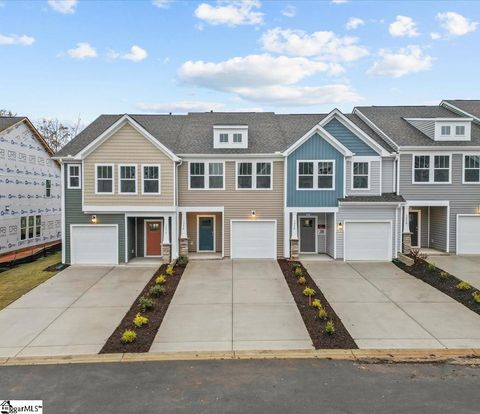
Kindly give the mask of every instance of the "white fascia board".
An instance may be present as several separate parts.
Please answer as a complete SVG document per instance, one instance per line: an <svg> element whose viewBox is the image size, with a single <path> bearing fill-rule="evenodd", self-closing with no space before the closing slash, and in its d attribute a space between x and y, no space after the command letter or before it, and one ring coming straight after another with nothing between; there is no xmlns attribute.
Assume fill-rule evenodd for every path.
<svg viewBox="0 0 480 414"><path fill-rule="evenodd" d="M407 200L406 203L409 207L428 207L428 206L432 207L436 207L449 206L449 200Z"/></svg>
<svg viewBox="0 0 480 414"><path fill-rule="evenodd" d="M391 146L395 149L397 150L400 148L398 144L396 144L394 140L391 138L385 133L375 124L357 108L354 108L353 113L359 117L361 119L380 136Z"/></svg>
<svg viewBox="0 0 480 414"><path fill-rule="evenodd" d="M178 157L166 147L162 144L139 124L133 119L129 115L125 114L92 142L75 155L75 158L79 157L81 160L87 156L112 136L116 132L127 123L129 124L156 147L166 154L170 158L174 161L180 161L180 158Z"/></svg>
<svg viewBox="0 0 480 414"><path fill-rule="evenodd" d="M283 153L284 157L289 155L298 148L309 139L316 133L317 133L335 148L346 157L355 155L349 149L342 144L322 127L318 124L314 126L314 127L298 140Z"/></svg>
<svg viewBox="0 0 480 414"><path fill-rule="evenodd" d="M240 159L252 158L275 159L282 160L284 157L282 153L276 153L270 154L272 153L260 154L252 154L248 153L242 154L200 154L178 154L183 159L220 159L226 161L232 161Z"/></svg>
<svg viewBox="0 0 480 414"><path fill-rule="evenodd" d="M418 152L445 152L447 151L451 153L452 151L461 153L467 151L480 151L480 145L474 146L442 146L404 146L399 148L400 154L412 154Z"/></svg>
<svg viewBox="0 0 480 414"><path fill-rule="evenodd" d="M192 212L224 212L224 207L222 206L196 206L182 207L178 206L178 211L183 213Z"/></svg>
<svg viewBox="0 0 480 414"><path fill-rule="evenodd" d="M106 206L84 205L82 211L85 213L116 213L139 212L175 212L175 206L134 206L136 205L128 206L114 205Z"/></svg>
<svg viewBox="0 0 480 414"><path fill-rule="evenodd" d="M334 213L338 212L339 208L337 207L286 207L284 212L291 213Z"/></svg>
<svg viewBox="0 0 480 414"><path fill-rule="evenodd" d="M473 121L473 118L467 118L461 117L463 118L453 117L443 117L431 118L433 117L425 118L414 118L408 117L410 118L404 118L405 120L410 121L423 121L428 120L432 121L453 122L461 122L466 121L464 122L469 122Z"/></svg>
<svg viewBox="0 0 480 414"><path fill-rule="evenodd" d="M346 206L344 207L351 206L365 206L372 207L379 206L377 207L386 206L394 206L403 205L406 203L401 201L395 202L374 202L376 201L370 202L364 202L360 201L356 202L344 201L339 201L339 206Z"/></svg>
<svg viewBox="0 0 480 414"><path fill-rule="evenodd" d="M391 154L376 142L367 134L351 121L339 110L335 108L318 124L323 127L327 124L334 118L336 119L351 132L382 156L386 156Z"/></svg>
<svg viewBox="0 0 480 414"><path fill-rule="evenodd" d="M471 118L472 121L478 124L480 124L480 118L471 114L468 112L448 102L444 101L440 102L440 106L444 107L454 112Z"/></svg>

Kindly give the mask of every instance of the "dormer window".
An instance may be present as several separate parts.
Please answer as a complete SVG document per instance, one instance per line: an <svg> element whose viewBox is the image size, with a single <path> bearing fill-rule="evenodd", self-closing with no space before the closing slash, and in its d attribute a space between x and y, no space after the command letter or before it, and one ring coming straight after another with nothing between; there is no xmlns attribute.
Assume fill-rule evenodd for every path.
<svg viewBox="0 0 480 414"><path fill-rule="evenodd" d="M464 136L465 134L465 126L461 125L457 125L455 128L455 134L458 136Z"/></svg>
<svg viewBox="0 0 480 414"><path fill-rule="evenodd" d="M228 143L228 133L220 133L219 135L219 139L220 143Z"/></svg>
<svg viewBox="0 0 480 414"><path fill-rule="evenodd" d="M213 127L214 143L213 147L216 149L248 149L248 126L234 125L216 125Z"/></svg>
<svg viewBox="0 0 480 414"><path fill-rule="evenodd" d="M241 143L242 141L242 134L240 133L234 133L233 136L233 142L236 143Z"/></svg>
<svg viewBox="0 0 480 414"><path fill-rule="evenodd" d="M446 125L442 126L441 127L441 135L444 136L450 136L451 132L451 126L448 125L444 126Z"/></svg>
<svg viewBox="0 0 480 414"><path fill-rule="evenodd" d="M441 118L439 119L435 119L434 126L432 129L434 133L434 141L469 141L471 138L471 120L464 118Z"/></svg>

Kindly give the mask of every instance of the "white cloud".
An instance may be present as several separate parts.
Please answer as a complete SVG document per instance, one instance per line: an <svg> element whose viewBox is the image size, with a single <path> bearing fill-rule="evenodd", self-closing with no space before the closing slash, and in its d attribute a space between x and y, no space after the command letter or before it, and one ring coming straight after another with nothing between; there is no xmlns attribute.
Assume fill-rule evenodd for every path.
<svg viewBox="0 0 480 414"><path fill-rule="evenodd" d="M17 35L13 34L9 35L4 35L0 34L0 45L19 45L28 46L32 45L35 41L35 38L25 35Z"/></svg>
<svg viewBox="0 0 480 414"><path fill-rule="evenodd" d="M152 4L157 7L160 8L168 8L172 0L152 0Z"/></svg>
<svg viewBox="0 0 480 414"><path fill-rule="evenodd" d="M367 73L372 75L387 76L398 78L413 73L430 70L434 59L431 56L424 54L420 47L415 45L410 45L395 52L385 49L380 50L379 55L382 58L374 63Z"/></svg>
<svg viewBox="0 0 480 414"><path fill-rule="evenodd" d="M223 103L203 101L179 101L175 102L155 103L138 102L136 105L137 108L144 111L154 113L178 113L197 112L218 111L224 109L225 105Z"/></svg>
<svg viewBox="0 0 480 414"><path fill-rule="evenodd" d="M260 0L219 0L215 6L205 3L200 4L195 11L195 16L199 19L211 25L225 25L233 27L241 25L259 25L263 23L263 13L256 11L261 5Z"/></svg>
<svg viewBox="0 0 480 414"><path fill-rule="evenodd" d="M67 50L67 54L71 57L77 59L93 58L97 56L97 53L94 47L92 47L89 43L85 42L79 42L76 47L71 49Z"/></svg>
<svg viewBox="0 0 480 414"><path fill-rule="evenodd" d="M449 33L456 36L460 36L476 31L479 22L472 21L466 17L460 14L453 12L446 12L444 13L438 13L436 17L440 22L441 27L445 29Z"/></svg>
<svg viewBox="0 0 480 414"><path fill-rule="evenodd" d="M271 52L282 53L295 56L316 57L333 61L344 61L348 62L356 60L368 55L368 51L365 47L358 45L358 38L349 36L341 37L330 31L321 31L308 34L303 31L287 29L276 28L267 31L262 36L261 40L264 49Z"/></svg>
<svg viewBox="0 0 480 414"><path fill-rule="evenodd" d="M134 62L138 62L143 60L147 58L148 54L146 50L136 45L133 45L130 50L130 52L122 54L117 52L113 50L109 50L108 53L108 58L113 59L111 60L120 59L129 60Z"/></svg>
<svg viewBox="0 0 480 414"><path fill-rule="evenodd" d="M56 11L63 14L71 14L75 13L78 0L48 0L48 3L51 8Z"/></svg>
<svg viewBox="0 0 480 414"><path fill-rule="evenodd" d="M331 3L334 4L338 5L340 4L344 4L349 2L349 0L331 0Z"/></svg>
<svg viewBox="0 0 480 414"><path fill-rule="evenodd" d="M287 17L294 17L296 14L296 9L295 7L291 5L288 5L281 11L282 15L283 15Z"/></svg>
<svg viewBox="0 0 480 414"><path fill-rule="evenodd" d="M437 32L432 32L431 31L430 36L432 40L437 40L441 39L441 34Z"/></svg>
<svg viewBox="0 0 480 414"><path fill-rule="evenodd" d="M392 36L397 37L414 37L419 35L415 21L410 17L407 16L397 15L395 21L389 25L389 32Z"/></svg>
<svg viewBox="0 0 480 414"><path fill-rule="evenodd" d="M354 30L360 27L361 26L365 25L364 19L363 21L362 19L355 17L351 17L347 22L345 26L347 30Z"/></svg>

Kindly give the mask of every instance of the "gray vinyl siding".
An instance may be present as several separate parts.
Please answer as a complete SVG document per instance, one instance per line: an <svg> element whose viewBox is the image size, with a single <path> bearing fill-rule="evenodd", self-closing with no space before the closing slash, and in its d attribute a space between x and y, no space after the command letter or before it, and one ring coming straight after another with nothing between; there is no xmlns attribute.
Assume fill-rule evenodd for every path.
<svg viewBox="0 0 480 414"><path fill-rule="evenodd" d="M450 201L450 232L449 245L451 254L456 252L456 220L457 214L477 214L480 203L480 195L479 186L474 184L462 184L463 167L462 154L453 153L451 165L452 184L412 184L412 168L413 154L400 154L400 194L407 200L421 200ZM431 226L430 231L434 230L434 226L431 221ZM442 155L441 151L436 154Z"/></svg>
<svg viewBox="0 0 480 414"><path fill-rule="evenodd" d="M360 190L352 188L352 175L353 161L346 161L346 194L358 196L363 195L381 195L381 160L377 161L371 161L369 164L370 172L369 170L370 188L367 190Z"/></svg>
<svg viewBox="0 0 480 414"><path fill-rule="evenodd" d="M335 215L332 213L328 213L330 214L326 214L326 223L327 241L326 252L329 256L334 257L335 249Z"/></svg>
<svg viewBox="0 0 480 414"><path fill-rule="evenodd" d="M444 251L446 250L446 232L447 212L447 208L443 207L431 207L430 212L430 247L436 249Z"/></svg>
<svg viewBox="0 0 480 414"><path fill-rule="evenodd" d="M390 158L384 157L386 158L382 158L382 193L391 193L395 192L395 162L394 158Z"/></svg>
<svg viewBox="0 0 480 414"><path fill-rule="evenodd" d="M434 140L435 134L435 121L433 120L406 120L406 121L426 135L433 140Z"/></svg>
<svg viewBox="0 0 480 414"><path fill-rule="evenodd" d="M393 257L396 257L397 251L395 241L398 235L398 227L395 225L396 221L396 208L387 206L360 206L341 206L337 214L337 221L383 221L392 221L392 249ZM344 259L344 232L343 231L337 231L337 259Z"/></svg>
<svg viewBox="0 0 480 414"><path fill-rule="evenodd" d="M68 189L65 185L65 247L65 263L70 264L70 224L91 224L91 215L82 213L82 189ZM119 261L120 263L125 262L125 214L96 214L97 218L97 224L118 224L118 234L119 238L118 243ZM67 174L67 168L65 168L65 174Z"/></svg>
<svg viewBox="0 0 480 414"><path fill-rule="evenodd" d="M135 256L135 218L131 217L130 216L127 220L127 230L128 238L127 236L128 244L127 252L128 260L129 260Z"/></svg>
<svg viewBox="0 0 480 414"><path fill-rule="evenodd" d="M138 217L137 220L137 257L144 257L144 218Z"/></svg>

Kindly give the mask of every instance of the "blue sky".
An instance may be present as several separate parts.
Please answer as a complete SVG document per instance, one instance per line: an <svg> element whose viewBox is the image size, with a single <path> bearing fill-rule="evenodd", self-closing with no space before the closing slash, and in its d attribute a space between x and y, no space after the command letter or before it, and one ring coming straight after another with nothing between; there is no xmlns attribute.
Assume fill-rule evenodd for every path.
<svg viewBox="0 0 480 414"><path fill-rule="evenodd" d="M199 111L256 110L300 113L327 112L336 107L348 112L356 105L431 104L446 98L479 98L478 69L480 65L480 2L386 1L263 1L259 0L209 1L104 1L66 0L10 1L0 0L0 106L31 118L56 117L69 122L80 116L86 124L102 113L155 113Z"/></svg>

